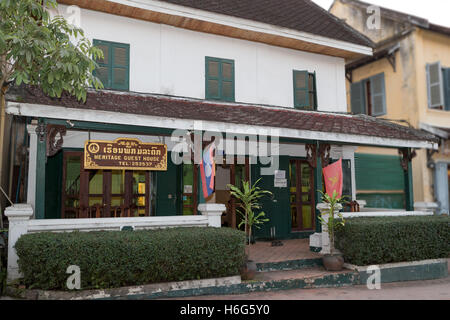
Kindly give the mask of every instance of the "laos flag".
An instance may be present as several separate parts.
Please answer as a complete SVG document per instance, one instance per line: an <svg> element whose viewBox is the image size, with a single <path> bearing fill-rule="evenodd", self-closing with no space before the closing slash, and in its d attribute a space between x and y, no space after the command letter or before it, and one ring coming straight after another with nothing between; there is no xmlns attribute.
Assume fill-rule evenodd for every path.
<svg viewBox="0 0 450 320"><path fill-rule="evenodd" d="M209 197L214 191L215 166L214 158L213 154L215 146L214 144L210 144L203 153L202 161L200 165L200 169L202 182L202 186L204 198Z"/></svg>
<svg viewBox="0 0 450 320"><path fill-rule="evenodd" d="M325 182L326 192L331 198L333 195L334 190L339 195L336 197L340 198L342 197L343 181L342 162L342 158L340 160L328 166L323 169L324 180Z"/></svg>

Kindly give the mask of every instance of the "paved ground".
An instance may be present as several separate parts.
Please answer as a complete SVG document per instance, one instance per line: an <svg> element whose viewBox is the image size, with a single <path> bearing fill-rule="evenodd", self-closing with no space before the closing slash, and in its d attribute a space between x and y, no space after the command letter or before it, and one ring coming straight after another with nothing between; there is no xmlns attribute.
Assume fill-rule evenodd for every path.
<svg viewBox="0 0 450 320"><path fill-rule="evenodd" d="M182 298L182 299L205 300L450 300L450 276L444 279L421 281L403 282L382 284L380 290L370 290L365 286L358 286L335 288L305 289L301 289L271 292L260 292L248 294L236 295L210 296L205 296Z"/></svg>
<svg viewBox="0 0 450 320"><path fill-rule="evenodd" d="M277 262L294 260L309 259L319 258L322 256L317 253L311 252L309 246L309 239L294 239L290 240L282 240L283 246L272 246L272 242L257 242L253 245L250 246L250 260L260 263L267 262Z"/></svg>

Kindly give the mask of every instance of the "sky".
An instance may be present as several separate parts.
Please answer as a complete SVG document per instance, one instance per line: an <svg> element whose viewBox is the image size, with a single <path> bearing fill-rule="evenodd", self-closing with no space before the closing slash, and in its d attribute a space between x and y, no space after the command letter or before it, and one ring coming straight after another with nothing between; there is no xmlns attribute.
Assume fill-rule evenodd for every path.
<svg viewBox="0 0 450 320"><path fill-rule="evenodd" d="M365 0L365 2L406 13L414 15L423 18L428 19L431 23L438 24L443 26L450 27L450 19L449 15L450 11L450 0ZM333 0L312 0L316 3L328 10L333 2Z"/></svg>

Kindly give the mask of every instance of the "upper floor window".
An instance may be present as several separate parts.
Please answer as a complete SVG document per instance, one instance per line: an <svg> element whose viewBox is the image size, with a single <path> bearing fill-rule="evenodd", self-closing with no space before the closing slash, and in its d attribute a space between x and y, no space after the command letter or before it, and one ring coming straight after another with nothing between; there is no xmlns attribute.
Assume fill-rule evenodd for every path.
<svg viewBox="0 0 450 320"><path fill-rule="evenodd" d="M299 109L308 110L317 110L317 98L316 81L316 77L315 73L310 73L307 71L300 71L294 70L293 74L294 90L294 107Z"/></svg>
<svg viewBox="0 0 450 320"><path fill-rule="evenodd" d="M450 111L450 68L442 68L440 61L432 64L427 64L426 68L427 78L428 104L429 108L445 110Z"/></svg>
<svg viewBox="0 0 450 320"><path fill-rule="evenodd" d="M351 83L351 110L353 114L366 114L372 116L379 116L387 114L386 105L385 78L383 73L381 73L356 83Z"/></svg>
<svg viewBox="0 0 450 320"><path fill-rule="evenodd" d="M129 54L130 48L129 44L118 43L100 40L94 40L93 44L103 51L104 57L103 59L97 59L98 68L95 68L94 75L98 77L103 84L105 89L125 90L129 90Z"/></svg>
<svg viewBox="0 0 450 320"><path fill-rule="evenodd" d="M221 58L206 57L205 62L206 66L205 67L205 79L206 99L208 99L235 102L235 87L234 64L234 60L221 59Z"/></svg>

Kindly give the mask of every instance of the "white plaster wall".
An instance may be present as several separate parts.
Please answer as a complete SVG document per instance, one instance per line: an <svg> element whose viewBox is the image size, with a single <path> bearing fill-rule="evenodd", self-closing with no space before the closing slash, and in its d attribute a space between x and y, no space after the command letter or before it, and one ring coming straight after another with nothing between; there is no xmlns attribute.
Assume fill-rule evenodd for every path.
<svg viewBox="0 0 450 320"><path fill-rule="evenodd" d="M293 70L308 70L317 74L317 82L319 110L347 112L345 92L345 59L277 47L258 43L191 31L179 28L87 10L82 9L80 23L88 38L126 43L130 44L130 91L156 93L205 99L205 56L233 59L235 63L235 97L237 102L276 105L286 107L293 107Z"/></svg>

